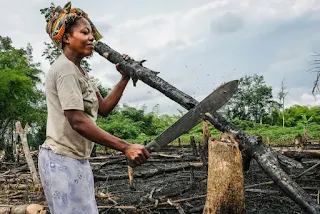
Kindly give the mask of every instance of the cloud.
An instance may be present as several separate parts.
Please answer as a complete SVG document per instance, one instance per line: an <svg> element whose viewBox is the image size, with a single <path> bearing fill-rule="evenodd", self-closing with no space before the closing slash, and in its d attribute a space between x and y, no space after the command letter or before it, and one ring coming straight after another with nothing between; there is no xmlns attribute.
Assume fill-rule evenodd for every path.
<svg viewBox="0 0 320 214"><path fill-rule="evenodd" d="M290 0L286 1L276 0L214 0L184 0L149 2L140 0L132 1L127 0L110 3L101 0L91 4L84 0L80 0L73 3L75 7L83 8L89 15L104 37L102 41L121 53L126 53L137 59L147 59L145 66L160 72L159 76L182 91L194 97L199 101L205 97L220 84L227 81L256 73L265 77L266 83L274 88L274 94L278 91L283 77L290 93L287 97L287 104L300 103L298 104L312 103L309 96L315 76L311 73L305 72L311 67L308 63L312 60L311 53L320 50L320 5L317 0ZM0 32L1 36L10 36L16 46L21 47L30 42L34 49L34 60L41 61L44 72L48 70L49 65L41 55L44 49L43 42L50 42L45 30L45 21L39 10L50 5L50 0L24 1L13 0L8 2L2 12L4 19ZM154 105L159 104L160 113L175 113L180 106L154 89L139 81L136 88L129 84L121 100L123 102L139 106L143 103L147 104L150 111ZM92 69L91 74L99 79L104 86L112 87L120 80L120 75L112 64L97 54L91 59ZM58 0L54 4L63 6L66 2Z"/></svg>
<svg viewBox="0 0 320 214"><path fill-rule="evenodd" d="M285 107L287 108L294 105L302 105L311 107L312 106L319 106L320 104L320 95L315 95L317 96L312 95L310 91L309 93L304 92L305 90L301 88L296 88L289 92L288 96L286 98L285 103ZM296 92L301 92L299 93Z"/></svg>
<svg viewBox="0 0 320 214"><path fill-rule="evenodd" d="M312 106L316 105L320 105L320 96L318 95L314 96L310 94L304 93L301 96L301 100L304 104L305 105Z"/></svg>
<svg viewBox="0 0 320 214"><path fill-rule="evenodd" d="M211 21L210 26L211 32L216 33L230 33L235 32L242 28L244 24L244 21L240 15L234 12L229 11L215 18Z"/></svg>

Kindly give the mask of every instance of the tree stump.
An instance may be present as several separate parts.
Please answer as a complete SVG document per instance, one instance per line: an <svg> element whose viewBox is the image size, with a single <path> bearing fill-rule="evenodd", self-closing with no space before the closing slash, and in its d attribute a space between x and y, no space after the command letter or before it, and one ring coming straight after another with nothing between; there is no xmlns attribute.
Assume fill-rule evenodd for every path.
<svg viewBox="0 0 320 214"><path fill-rule="evenodd" d="M206 214L245 214L244 181L241 154L237 143L223 136L220 140L209 141L208 150L208 169L207 192L206 204L203 213Z"/></svg>

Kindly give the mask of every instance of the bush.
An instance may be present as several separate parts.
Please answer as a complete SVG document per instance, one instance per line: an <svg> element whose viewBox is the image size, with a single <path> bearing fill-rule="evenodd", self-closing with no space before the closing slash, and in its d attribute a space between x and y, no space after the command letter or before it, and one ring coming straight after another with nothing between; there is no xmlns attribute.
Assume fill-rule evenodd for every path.
<svg viewBox="0 0 320 214"><path fill-rule="evenodd" d="M110 121L108 123L102 122L100 119L97 123L99 127L100 127L107 132L117 137L124 139L132 139L137 137L140 133L140 131L139 126L140 126L139 122L134 123L133 124L131 120L127 119L124 120Z"/></svg>

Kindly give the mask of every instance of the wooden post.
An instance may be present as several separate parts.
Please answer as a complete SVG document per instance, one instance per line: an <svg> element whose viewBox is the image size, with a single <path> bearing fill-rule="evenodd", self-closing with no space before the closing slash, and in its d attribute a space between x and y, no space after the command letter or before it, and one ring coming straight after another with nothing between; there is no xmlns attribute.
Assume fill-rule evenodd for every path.
<svg viewBox="0 0 320 214"><path fill-rule="evenodd" d="M196 156L197 156L197 148L195 140L195 137L194 136L190 136L190 143L192 150L193 155Z"/></svg>
<svg viewBox="0 0 320 214"><path fill-rule="evenodd" d="M94 144L91 155L89 156L92 157L97 157L97 145L95 142Z"/></svg>
<svg viewBox="0 0 320 214"><path fill-rule="evenodd" d="M208 126L208 122L204 120L202 123L203 123L203 143L204 149L207 149L208 147L208 143L211 136L210 130L209 130Z"/></svg>
<svg viewBox="0 0 320 214"><path fill-rule="evenodd" d="M41 185L38 176L37 171L35 166L31 155L30 152L27 140L27 135L29 127L27 123L24 129L23 129L20 122L18 120L16 123L16 132L19 134L23 148L24 153L26 158L27 163L31 173L33 180L35 186L38 187Z"/></svg>
<svg viewBox="0 0 320 214"><path fill-rule="evenodd" d="M207 195L206 204L203 213L206 214L245 214L244 180L242 170L242 160L240 151L237 144L229 140L221 139L219 140L209 142L208 149L208 166Z"/></svg>

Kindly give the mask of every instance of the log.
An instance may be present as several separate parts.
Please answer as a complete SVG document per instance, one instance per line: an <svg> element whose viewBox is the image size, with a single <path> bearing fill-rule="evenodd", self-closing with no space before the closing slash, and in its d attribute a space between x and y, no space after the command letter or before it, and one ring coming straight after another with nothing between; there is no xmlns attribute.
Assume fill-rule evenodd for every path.
<svg viewBox="0 0 320 214"><path fill-rule="evenodd" d="M245 214L244 180L242 169L242 160L240 151L236 143L227 143L221 140L217 140L209 142L208 155L208 164L207 195L206 204L203 213L208 214Z"/></svg>
<svg viewBox="0 0 320 214"><path fill-rule="evenodd" d="M300 160L304 158L316 159L320 159L320 150L313 150L299 149L295 149L287 148L279 149L275 148L275 151L277 151L282 154L288 157L298 160Z"/></svg>
<svg viewBox="0 0 320 214"><path fill-rule="evenodd" d="M25 205L18 205L14 206L0 207L0 214L46 214L46 210L45 210L43 205L35 204L29 204Z"/></svg>
<svg viewBox="0 0 320 214"><path fill-rule="evenodd" d="M237 128L216 112L212 112L211 114L206 114L204 119L208 121L218 130L224 133L228 133L235 137L238 140L241 151L242 149L243 168L248 171L251 158L254 158L264 170L286 194L300 206L305 211L316 214L320 212L320 205L300 187L282 170L278 161L277 155L271 148L266 146L262 141L261 137L250 135L242 130ZM164 80L157 76L159 72L155 72L143 66L142 63L146 60L139 61L131 60L125 60L122 55L107 45L101 42L95 42L95 51L112 63L117 64L119 63L121 67L132 79L135 86L138 79L155 89L159 91L172 100L178 103L183 107L189 110L199 103L197 100L179 90Z"/></svg>
<svg viewBox="0 0 320 214"><path fill-rule="evenodd" d="M27 138L27 133L29 127L27 123L24 129L23 129L20 122L18 120L16 123L16 131L19 135L21 140L22 146L23 144L23 149L27 163L29 167L32 177L33 181L35 186L39 186L41 185L40 182L36 168L29 149Z"/></svg>

